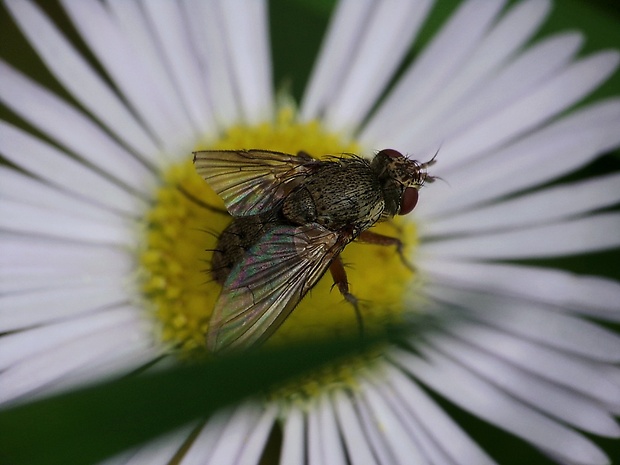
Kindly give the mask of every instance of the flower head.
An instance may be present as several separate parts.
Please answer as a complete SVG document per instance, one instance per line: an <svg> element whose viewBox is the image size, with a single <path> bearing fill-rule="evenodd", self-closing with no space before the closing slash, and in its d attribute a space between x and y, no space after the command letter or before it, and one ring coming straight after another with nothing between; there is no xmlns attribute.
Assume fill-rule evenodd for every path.
<svg viewBox="0 0 620 465"><path fill-rule="evenodd" d="M620 430L613 417L620 404L617 364L620 360L620 337L589 319L618 322L620 284L612 279L568 272L535 261L620 247L620 214L604 210L620 201L620 177L617 173L586 179L560 179L620 145L620 102L615 98L577 105L615 72L620 56L614 49L578 56L583 36L572 32L531 40L551 10L549 1L523 1L506 8L503 2L463 1L411 62L406 57L432 9L432 2L338 2L301 102L273 93L267 5L263 2L144 2L63 0L62 6L86 47L80 52L34 2L11 0L5 6L26 38L72 100L62 98L2 60L0 101L32 128L0 121L0 153L11 164L0 167L0 333L0 401L24 400L111 375L125 374L161 359L175 360L205 355L205 337L218 321L212 316L228 275L246 271L235 257L222 280L213 271L213 249L222 254L221 236L231 220L221 199L195 171L190 153L199 150L264 150L321 157L354 153L369 158L380 149L393 148L421 161L437 156L428 179L442 179L423 190L413 214L371 229L403 242L402 257L391 247L352 243L342 251L352 297L335 292L328 272L273 333L266 344L335 337L402 324L412 329L402 345L372 346L365 355L333 365L209 418L201 427L180 430L142 447L137 454L159 462L257 463L267 444L275 444L280 463L422 463L489 464L495 462L444 410L435 395L527 442L559 463L606 464L606 455L582 432L616 438ZM226 230L241 238L243 266L254 265L257 247L281 246L267 258L275 260L283 245L255 225ZM225 308L240 301L231 291ZM259 285L278 278L264 272ZM340 258L333 254L320 273ZM290 273L279 258L277 272ZM241 236L255 234L247 245Z"/></svg>

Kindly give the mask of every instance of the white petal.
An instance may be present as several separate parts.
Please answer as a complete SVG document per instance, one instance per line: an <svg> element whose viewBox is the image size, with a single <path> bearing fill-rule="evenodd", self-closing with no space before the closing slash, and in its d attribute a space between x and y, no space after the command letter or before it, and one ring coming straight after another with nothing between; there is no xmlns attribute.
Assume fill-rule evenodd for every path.
<svg viewBox="0 0 620 465"><path fill-rule="evenodd" d="M365 25L369 19L373 8L375 4L370 0L344 0L337 3L334 12L331 16L330 23L303 97L300 107L300 120L305 121L317 118L324 110L339 89L347 74L349 58L354 55L359 42L363 36Z"/></svg>
<svg viewBox="0 0 620 465"><path fill-rule="evenodd" d="M226 45L221 17L221 13L217 2L207 2L200 0L185 0L184 5L196 54L195 58L201 64L202 74L202 84L208 91L208 96L214 109L217 109L214 116L223 127L228 127L240 119L238 103L236 100L232 64ZM121 0L122 4L126 0Z"/></svg>
<svg viewBox="0 0 620 465"><path fill-rule="evenodd" d="M69 341L87 334L96 332L130 322L135 319L135 312L133 308L127 307L122 307L92 314L76 318L5 335L0 340L0 371L28 357L52 349Z"/></svg>
<svg viewBox="0 0 620 465"><path fill-rule="evenodd" d="M391 366L386 366L386 376L390 385L398 395L404 407L410 409L405 415L409 414L414 416L428 432L433 442L443 449L453 462L459 465L494 465L495 463L456 423L411 379L407 377L399 370ZM432 463L444 463L435 461Z"/></svg>
<svg viewBox="0 0 620 465"><path fill-rule="evenodd" d="M180 465L203 465L207 462L213 451L215 446L221 439L226 425L230 420L232 413L228 408L217 412L211 416L205 425L201 428L200 432L192 442L187 451L180 460Z"/></svg>
<svg viewBox="0 0 620 465"><path fill-rule="evenodd" d="M259 122L270 118L272 114L273 98L270 49L268 43L269 34L267 24L267 6L263 0L258 0L251 2L245 2L238 0L233 0L220 3L226 40L229 48L229 54L234 72L236 87L239 96L242 112L246 122L250 124Z"/></svg>
<svg viewBox="0 0 620 465"><path fill-rule="evenodd" d="M307 416L308 431L307 434L308 465L320 465L326 460L324 455L328 452L323 450L321 439L321 435L318 411L315 404L314 408L309 409Z"/></svg>
<svg viewBox="0 0 620 465"><path fill-rule="evenodd" d="M384 89L399 65L428 13L432 4L431 0L403 0L395 2L378 2L373 10L354 55L347 61L348 69L345 79L338 86L340 91L336 93L330 101L324 117L325 124L332 130L347 131L356 128L365 117Z"/></svg>
<svg viewBox="0 0 620 465"><path fill-rule="evenodd" d="M620 61L620 54L614 51L598 53L577 61L555 76L512 103L478 120L474 125L464 128L457 134L448 138L441 147L441 151L446 160L442 169L448 169L471 157L497 148L513 139L535 128L588 95L612 74Z"/></svg>
<svg viewBox="0 0 620 465"><path fill-rule="evenodd" d="M14 399L34 390L39 389L69 373L95 362L101 357L109 357L110 353L119 352L125 354L149 342L148 331L135 321L131 324L124 323L112 328L105 328L99 331L76 338L62 345L30 357L0 373L0 402Z"/></svg>
<svg viewBox="0 0 620 465"><path fill-rule="evenodd" d="M514 296L552 306L559 310L563 309L614 321L620 321L620 283L614 280L593 276L581 276L561 270L531 267L520 265L506 265L500 264L434 260L420 260L415 262L420 271L431 276L434 281L469 290L479 290L501 295Z"/></svg>
<svg viewBox="0 0 620 465"><path fill-rule="evenodd" d="M55 241L51 239L37 238L4 234L0 234L0 277L4 277L14 273L24 276L30 274L52 275L51 274L74 276L76 272L81 274L84 278L83 283L92 282L103 276L123 276L135 266L132 256L124 250L113 247Z"/></svg>
<svg viewBox="0 0 620 465"><path fill-rule="evenodd" d="M419 111L428 105L432 105L432 100L435 94L440 93L442 88L449 83L452 77L470 56L478 45L505 3L503 0L492 2L476 0L462 3L438 33L402 77L366 127L360 137L362 144L372 147L376 147L378 136L388 131L404 115L415 109Z"/></svg>
<svg viewBox="0 0 620 465"><path fill-rule="evenodd" d="M599 404L590 399L531 375L493 356L446 335L436 334L427 338L432 346L438 351L443 353L518 399L533 407L575 427L588 432L609 437L620 437L620 428L609 413Z"/></svg>
<svg viewBox="0 0 620 465"><path fill-rule="evenodd" d="M373 465L377 463L369 446L360 425L360 420L348 396L341 390L335 390L332 394L332 401L335 407L335 413L337 417L340 432L341 432L346 449L347 454L350 459L351 464L356 465L366 464Z"/></svg>
<svg viewBox="0 0 620 465"><path fill-rule="evenodd" d="M421 232L421 237L443 235L448 235L506 229L521 228L534 224L549 223L610 206L620 202L620 173L618 173L574 183L566 184L549 188L475 210L456 214L434 221L426 221Z"/></svg>
<svg viewBox="0 0 620 465"><path fill-rule="evenodd" d="M278 410L272 405L265 410L256 424L245 444L236 465L254 465L258 464L262 455L266 443L273 426L275 418Z"/></svg>
<svg viewBox="0 0 620 465"><path fill-rule="evenodd" d="M319 465L327 463L331 465L346 465L347 461L344 452L343 444L340 437L340 432L336 421L334 407L327 393L323 393L318 400L318 417L319 429L318 433L323 459L315 463Z"/></svg>
<svg viewBox="0 0 620 465"><path fill-rule="evenodd" d="M607 378L606 371L608 365L595 362L559 352L529 341L520 337L515 337L497 330L475 323L455 322L454 325L447 325L444 329L457 338L461 339L477 347L486 352L502 358L528 372L539 376L553 383L573 389L583 395L594 399L613 408L620 406L620 387L616 386Z"/></svg>
<svg viewBox="0 0 620 465"><path fill-rule="evenodd" d="M356 393L353 401L358 413L359 419L367 441L372 448L377 459L377 462L381 464L395 464L396 460L389 446L383 429L383 425L376 421L370 407L360 393Z"/></svg>
<svg viewBox="0 0 620 465"><path fill-rule="evenodd" d="M606 464L607 460L602 451L583 436L549 419L475 376L470 372L430 349L424 349L424 353L431 363L425 361L410 353L400 352L394 358L401 366L430 387L462 408L531 443L544 450L553 452L565 458L589 464Z"/></svg>
<svg viewBox="0 0 620 465"><path fill-rule="evenodd" d="M260 418L261 412L257 405L250 403L246 403L237 408L230 420L224 429L220 438L214 448L208 463L211 465L231 465L236 464L242 447L248 439L252 431L256 426Z"/></svg>
<svg viewBox="0 0 620 465"><path fill-rule="evenodd" d="M386 384L384 380L374 382L375 389L380 392L382 397L397 416L407 434L415 443L428 463L432 464L439 463L447 465L458 465L462 462L456 462L451 459L442 448L428 433L423 427L421 421L411 412L407 410L401 398ZM443 437L440 442L449 441L451 438Z"/></svg>
<svg viewBox="0 0 620 465"><path fill-rule="evenodd" d="M141 3L149 19L152 29L157 36L159 47L159 51L164 60L164 66L173 79L178 93L197 133L215 130L213 120L210 110L210 105L201 82L201 72L195 59L195 55L186 25L179 4L175 2L146 2Z"/></svg>
<svg viewBox="0 0 620 465"><path fill-rule="evenodd" d="M426 254L430 256L484 259L515 259L562 256L604 250L620 246L620 237L617 233L620 229L620 214L609 213L591 216L549 225L533 227L529 229L464 237L455 239L443 240L421 244L419 251L421 256Z"/></svg>
<svg viewBox="0 0 620 465"><path fill-rule="evenodd" d="M455 170L443 172L441 159L433 168L433 174L443 176L447 183L436 182L432 187L432 195L426 195L416 209L416 213L422 217L432 217L460 211L540 184L578 169L594 159L600 154L620 145L620 132L616 130L620 124L620 99L610 99L574 112L536 132L529 135L482 159L465 164Z"/></svg>
<svg viewBox="0 0 620 465"><path fill-rule="evenodd" d="M4 157L19 167L60 188L84 198L95 204L102 205L116 211L135 215L146 210L146 204L139 196L127 191L94 170L77 161L67 154L23 131L0 121L0 151Z"/></svg>
<svg viewBox="0 0 620 465"><path fill-rule="evenodd" d="M306 431L304 413L292 405L290 409L287 413L285 420L283 434L283 440L280 459L280 465L296 465L304 463L306 451L306 446L307 442L305 441Z"/></svg>
<svg viewBox="0 0 620 465"><path fill-rule="evenodd" d="M155 177L149 169L84 114L0 60L0 73L2 77L2 85L0 89L0 100L15 112L59 143L78 155L89 163L123 183L130 188L147 195L155 184Z"/></svg>
<svg viewBox="0 0 620 465"><path fill-rule="evenodd" d="M484 92L495 78L499 68L534 34L549 11L551 4L547 1L532 0L518 3L505 14L483 38L471 56L458 69L454 70L449 82L433 97L432 104L426 105L421 112L419 107L401 108L399 114L391 117L393 123L380 137L380 143L390 141L390 146L412 147L416 150L428 146L430 141L441 140L441 134L447 134L451 129L463 125L451 123L463 113L468 114L467 108L471 106L479 107L481 102L471 96ZM505 96L508 91L507 87L502 87Z"/></svg>
<svg viewBox="0 0 620 465"><path fill-rule="evenodd" d="M426 459L421 453L419 446L413 441L410 432L398 417L398 413L393 411L382 396L380 392L366 382L360 390L371 411L375 421L393 455L395 460L390 463L406 465L413 463L424 465L428 463Z"/></svg>
<svg viewBox="0 0 620 465"><path fill-rule="evenodd" d="M7 2L7 6L21 29L45 64L60 82L94 115L126 144L138 153L145 160L152 160L159 151L152 137L144 129L112 90L66 39L57 28L40 10L36 5L30 2L13 0Z"/></svg>
<svg viewBox="0 0 620 465"><path fill-rule="evenodd" d="M181 428L150 441L139 449L130 459L125 462L125 465L166 465L172 462L176 455L182 447L184 443L191 434L193 426L186 426Z"/></svg>
<svg viewBox="0 0 620 465"><path fill-rule="evenodd" d="M191 150L191 144L195 139L190 122L175 94L167 90L165 73L152 73L132 38L100 2L86 2L79 0L63 0L62 4L77 29L114 83L153 135L158 138L165 152L178 156L180 151Z"/></svg>
<svg viewBox="0 0 620 465"><path fill-rule="evenodd" d="M438 301L445 302L451 305L466 308L468 316L486 324L500 329L508 333L532 340L564 352L572 353L578 356L603 362L616 363L620 362L620 337L612 332L580 318L555 311L554 307L547 307L520 299L508 298L450 288L446 286L428 284L424 291Z"/></svg>
<svg viewBox="0 0 620 465"><path fill-rule="evenodd" d="M15 232L23 234L32 234L63 239L97 243L101 244L131 247L133 240L133 226L119 218L113 223L109 221L105 223L98 221L77 217L63 212L51 210L43 207L36 207L6 199L0 199L0 230Z"/></svg>
<svg viewBox="0 0 620 465"><path fill-rule="evenodd" d="M8 331L94 312L106 308L112 308L124 305L129 299L125 292L124 277L119 277L115 279L103 279L89 286L83 286L76 288L43 290L21 294L0 295L0 331Z"/></svg>
<svg viewBox="0 0 620 465"><path fill-rule="evenodd" d="M119 220L119 214L85 201L81 198L69 194L29 176L25 175L18 171L0 166L0 197L9 199L30 205L61 211L76 216L99 221L105 223L109 221L114 222Z"/></svg>

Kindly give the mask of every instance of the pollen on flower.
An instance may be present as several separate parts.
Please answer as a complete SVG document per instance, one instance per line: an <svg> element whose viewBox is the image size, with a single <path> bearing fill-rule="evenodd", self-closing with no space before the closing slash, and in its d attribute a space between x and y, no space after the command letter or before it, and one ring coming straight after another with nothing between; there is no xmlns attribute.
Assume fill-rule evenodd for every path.
<svg viewBox="0 0 620 465"><path fill-rule="evenodd" d="M186 193L206 204L224 211L223 202L196 173L189 153L185 161L169 167L155 196L155 201L144 222L144 246L139 252L143 293L153 314L160 323L160 337L183 357L198 355L206 351L205 338L211 314L221 289L211 276L210 269L212 250L216 247L218 234L232 221L229 215L208 209L188 197ZM404 294L413 277L412 272L404 266L394 248L353 243L341 254L346 265L351 292L359 298L365 331L373 332L399 322L403 314ZM298 123L291 108L281 110L274 121L253 126L232 126L218 139L199 146L196 150L215 149L264 149L294 154L304 151L316 157L354 153L364 155L355 142L345 141L337 134L329 133L317 122ZM330 274L326 274L266 344L280 344L304 339L329 338L359 333L359 327L353 307L345 301L333 284ZM379 225L372 230L388 235L401 237L409 248L415 239L414 226L410 223L388 222Z"/></svg>

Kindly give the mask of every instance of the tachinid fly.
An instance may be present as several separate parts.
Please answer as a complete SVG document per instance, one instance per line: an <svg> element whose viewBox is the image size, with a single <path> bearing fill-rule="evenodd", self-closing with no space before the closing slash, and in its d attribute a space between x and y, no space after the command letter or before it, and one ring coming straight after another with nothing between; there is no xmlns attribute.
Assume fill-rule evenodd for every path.
<svg viewBox="0 0 620 465"><path fill-rule="evenodd" d="M318 160L303 152L294 155L264 150L227 150L194 152L194 163L197 171L223 200L234 221L220 235L212 261L213 276L223 287L211 318L207 335L207 346L213 353L247 348L262 343L272 335L306 294L329 269L342 295L357 308L357 300L349 291L345 271L339 255L353 239L384 245L396 245L400 254L402 247L401 240L367 231L377 222L411 212L417 203L419 189L427 182L431 182L436 178L427 174L426 168L434 163L434 157L427 164L408 159L395 149L385 149L377 153L372 161L353 155Z"/></svg>

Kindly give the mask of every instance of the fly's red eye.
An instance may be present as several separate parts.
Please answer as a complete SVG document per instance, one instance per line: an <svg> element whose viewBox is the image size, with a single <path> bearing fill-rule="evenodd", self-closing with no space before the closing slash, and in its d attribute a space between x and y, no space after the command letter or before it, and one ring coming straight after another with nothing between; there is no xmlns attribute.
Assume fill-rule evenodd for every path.
<svg viewBox="0 0 620 465"><path fill-rule="evenodd" d="M411 187L407 187L402 194L399 215L405 215L411 212L415 207L418 201L418 197L419 197L417 189Z"/></svg>
<svg viewBox="0 0 620 465"><path fill-rule="evenodd" d="M382 154L390 158L399 158L404 156L399 152L397 150L391 149L384 149L380 151L379 154Z"/></svg>

